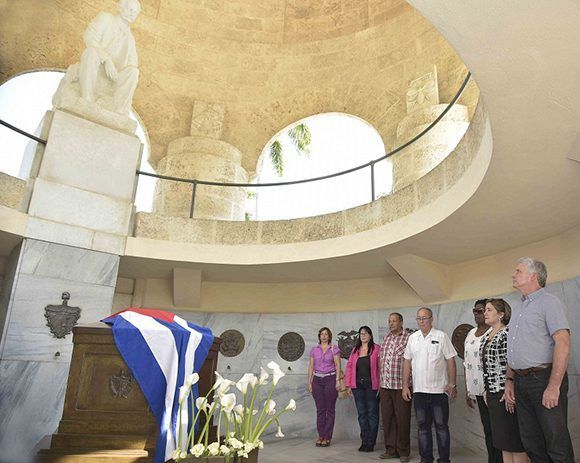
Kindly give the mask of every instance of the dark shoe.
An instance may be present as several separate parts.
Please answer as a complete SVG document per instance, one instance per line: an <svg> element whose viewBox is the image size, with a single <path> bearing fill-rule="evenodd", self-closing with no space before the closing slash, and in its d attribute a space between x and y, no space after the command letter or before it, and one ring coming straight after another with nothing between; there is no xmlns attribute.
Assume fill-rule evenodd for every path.
<svg viewBox="0 0 580 463"><path fill-rule="evenodd" d="M359 452L364 452L366 447L366 444L363 443L358 449Z"/></svg>
<svg viewBox="0 0 580 463"><path fill-rule="evenodd" d="M374 452L374 445L369 445L365 446L363 451L366 452Z"/></svg>
<svg viewBox="0 0 580 463"><path fill-rule="evenodd" d="M324 439L320 438L315 442L315 445L318 447L320 447Z"/></svg>
<svg viewBox="0 0 580 463"><path fill-rule="evenodd" d="M384 453L380 455L380 459L395 459L399 458L399 455L397 454L393 454L385 452Z"/></svg>
<svg viewBox="0 0 580 463"><path fill-rule="evenodd" d="M400 458L400 462L409 462L410 460L410 456L401 456Z"/></svg>

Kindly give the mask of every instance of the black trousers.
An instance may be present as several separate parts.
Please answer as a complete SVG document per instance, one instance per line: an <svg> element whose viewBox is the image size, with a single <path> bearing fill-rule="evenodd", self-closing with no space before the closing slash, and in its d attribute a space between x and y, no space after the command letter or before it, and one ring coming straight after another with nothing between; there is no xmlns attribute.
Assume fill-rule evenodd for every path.
<svg viewBox="0 0 580 463"><path fill-rule="evenodd" d="M498 449L493 446L492 437L492 433L489 412L488 408L484 401L483 396L476 396L477 403L481 420L483 426L488 456L488 463L503 463L502 451Z"/></svg>
<svg viewBox="0 0 580 463"><path fill-rule="evenodd" d="M515 376L515 384L516 402L521 439L524 446L533 463L574 463L574 456L572 444L567 424L568 386L568 378L566 373L561 384L558 406L551 409L545 408L542 404L543 394L548 384L551 372L551 367L537 372L533 372L526 376Z"/></svg>

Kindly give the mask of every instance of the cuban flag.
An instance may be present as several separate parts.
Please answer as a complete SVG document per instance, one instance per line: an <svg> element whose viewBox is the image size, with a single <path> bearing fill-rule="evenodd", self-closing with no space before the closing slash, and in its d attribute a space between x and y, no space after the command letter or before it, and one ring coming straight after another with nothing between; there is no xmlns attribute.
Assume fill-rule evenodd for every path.
<svg viewBox="0 0 580 463"><path fill-rule="evenodd" d="M194 372L199 373L213 343L213 335L210 329L187 322L175 314L159 310L135 308L129 308L101 320L112 326L113 335L117 348L137 381L146 398L159 426L159 431L155 452L154 463L162 463L171 459L177 444L177 432L180 431L183 441L190 427L187 416L192 414L191 408L180 417L181 424L178 429L179 387L183 385L186 377ZM195 398L198 393L197 384L193 388Z"/></svg>

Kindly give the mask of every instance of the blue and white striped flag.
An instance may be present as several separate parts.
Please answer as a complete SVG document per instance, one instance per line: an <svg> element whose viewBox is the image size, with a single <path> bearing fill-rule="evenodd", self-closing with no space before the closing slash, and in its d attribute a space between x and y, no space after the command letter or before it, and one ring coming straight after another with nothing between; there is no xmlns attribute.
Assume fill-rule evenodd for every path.
<svg viewBox="0 0 580 463"><path fill-rule="evenodd" d="M138 383L146 398L159 426L159 432L155 452L154 463L161 463L171 459L176 448L179 399L179 387L183 385L186 377L195 372L199 373L213 343L213 335L210 329L187 322L175 314L159 310L135 308L130 308L101 320L111 325L116 346ZM188 413L180 417L182 424L180 428L183 437L190 427L187 418L193 411L189 408ZM193 388L195 397L197 397L197 383Z"/></svg>

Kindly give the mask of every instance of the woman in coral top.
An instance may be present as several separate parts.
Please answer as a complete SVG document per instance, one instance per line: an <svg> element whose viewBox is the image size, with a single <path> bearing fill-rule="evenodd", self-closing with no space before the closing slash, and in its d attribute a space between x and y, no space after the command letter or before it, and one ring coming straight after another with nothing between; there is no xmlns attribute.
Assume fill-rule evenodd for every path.
<svg viewBox="0 0 580 463"><path fill-rule="evenodd" d="M346 386L354 397L358 415L358 419L361 431L361 437L362 443L358 450L365 452L373 452L376 441L379 423L379 404L377 396L380 385L379 378L379 355L380 347L373 342L372 330L367 326L363 326L359 328L358 339L347 363L345 377Z"/></svg>

